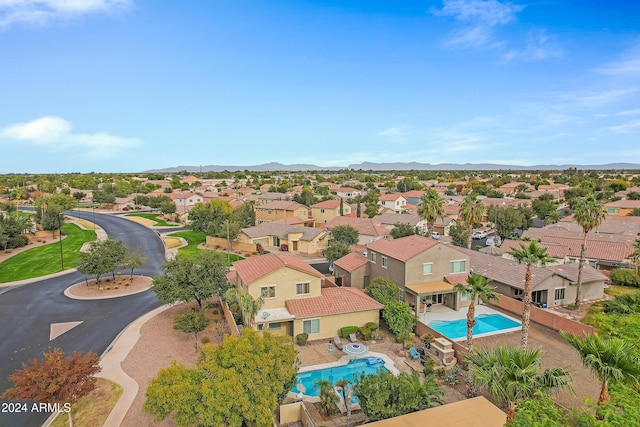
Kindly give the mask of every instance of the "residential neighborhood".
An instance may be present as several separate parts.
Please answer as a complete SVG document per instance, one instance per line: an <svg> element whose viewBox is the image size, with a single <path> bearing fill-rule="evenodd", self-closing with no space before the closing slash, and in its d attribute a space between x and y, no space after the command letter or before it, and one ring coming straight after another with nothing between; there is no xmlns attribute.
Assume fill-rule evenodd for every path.
<svg viewBox="0 0 640 427"><path fill-rule="evenodd" d="M617 427L640 426L640 75L640 2L465 0L399 1L294 1L0 0L0 341L0 427Z"/></svg>

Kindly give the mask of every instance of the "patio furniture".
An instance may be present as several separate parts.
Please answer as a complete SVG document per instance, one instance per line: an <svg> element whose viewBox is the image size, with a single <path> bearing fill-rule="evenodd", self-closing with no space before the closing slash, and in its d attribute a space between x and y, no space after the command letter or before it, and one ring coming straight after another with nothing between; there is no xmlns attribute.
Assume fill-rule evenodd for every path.
<svg viewBox="0 0 640 427"><path fill-rule="evenodd" d="M349 335L349 340L353 343L358 342L357 338L355 333L353 333Z"/></svg>
<svg viewBox="0 0 640 427"><path fill-rule="evenodd" d="M409 350L410 355L412 360L416 360L420 359L420 355L414 347L411 347Z"/></svg>
<svg viewBox="0 0 640 427"><path fill-rule="evenodd" d="M343 342L342 344L341 339L339 336L335 336L337 337L334 337L333 341L336 346L339 350L343 350Z"/></svg>

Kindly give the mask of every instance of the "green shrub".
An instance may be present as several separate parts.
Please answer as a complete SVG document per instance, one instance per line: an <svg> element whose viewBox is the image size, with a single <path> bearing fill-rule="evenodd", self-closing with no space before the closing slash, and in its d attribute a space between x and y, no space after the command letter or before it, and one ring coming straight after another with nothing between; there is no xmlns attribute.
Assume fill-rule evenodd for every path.
<svg viewBox="0 0 640 427"><path fill-rule="evenodd" d="M375 330L371 331L371 338L374 340L380 340L384 338L383 332L378 329L379 330Z"/></svg>
<svg viewBox="0 0 640 427"><path fill-rule="evenodd" d="M361 327L358 332L359 332L361 336L364 341L368 341L372 339L372 333L371 329L370 329L365 326L366 327Z"/></svg>
<svg viewBox="0 0 640 427"><path fill-rule="evenodd" d="M309 335L306 333L302 333L297 335L296 336L296 341L298 345L302 346L306 345L308 338Z"/></svg>
<svg viewBox="0 0 640 427"><path fill-rule="evenodd" d="M623 268L613 269L611 274L610 279L613 284L625 286L633 286L637 287L640 286L640 279L633 270Z"/></svg>
<svg viewBox="0 0 640 427"><path fill-rule="evenodd" d="M371 331L375 331L379 329L379 325L375 322L369 322L365 324L365 327L371 330Z"/></svg>
<svg viewBox="0 0 640 427"><path fill-rule="evenodd" d="M212 312L212 314L216 315L219 314L219 310L217 309L213 309Z"/></svg>
<svg viewBox="0 0 640 427"><path fill-rule="evenodd" d="M356 326L346 326L342 328L341 327L340 333L342 338L347 339L349 338L350 334L357 333L359 328Z"/></svg>

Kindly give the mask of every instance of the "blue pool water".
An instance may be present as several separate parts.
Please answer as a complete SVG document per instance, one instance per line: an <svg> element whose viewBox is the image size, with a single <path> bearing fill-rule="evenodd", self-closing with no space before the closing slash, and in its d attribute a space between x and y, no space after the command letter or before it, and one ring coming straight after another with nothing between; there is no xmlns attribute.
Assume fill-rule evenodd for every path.
<svg viewBox="0 0 640 427"><path fill-rule="evenodd" d="M381 368L385 370L383 361L376 361L376 363L368 364L367 358L351 360L347 365L332 368L328 368L299 373L298 374L296 386L301 381L306 390L304 394L308 396L319 396L319 387L315 387L313 383L319 379L327 379L334 383L340 379L345 378L349 380L353 383L355 377L359 377L361 373L369 374L375 373ZM298 390L295 385L290 391L297 394Z"/></svg>
<svg viewBox="0 0 640 427"><path fill-rule="evenodd" d="M473 335L476 335L520 327L521 324L505 317L499 314L483 314L475 317L476 324L473 328ZM454 340L466 337L467 326L466 324L467 320L466 318L453 321L432 321L427 325L447 337Z"/></svg>

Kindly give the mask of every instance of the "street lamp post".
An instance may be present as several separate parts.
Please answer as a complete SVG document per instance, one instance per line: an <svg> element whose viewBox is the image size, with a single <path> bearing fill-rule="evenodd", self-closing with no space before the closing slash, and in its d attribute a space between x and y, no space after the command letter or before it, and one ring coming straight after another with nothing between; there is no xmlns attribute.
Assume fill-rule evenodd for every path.
<svg viewBox="0 0 640 427"><path fill-rule="evenodd" d="M64 269L63 249L61 234L61 226L60 213L57 214L57 215L59 230L59 239L60 253L61 267L61 271L65 270Z"/></svg>

